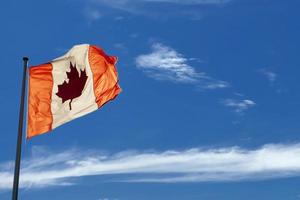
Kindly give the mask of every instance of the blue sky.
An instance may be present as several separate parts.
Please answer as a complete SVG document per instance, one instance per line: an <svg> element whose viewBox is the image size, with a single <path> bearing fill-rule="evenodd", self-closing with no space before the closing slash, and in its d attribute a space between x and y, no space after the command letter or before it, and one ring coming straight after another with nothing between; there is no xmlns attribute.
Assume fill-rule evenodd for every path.
<svg viewBox="0 0 300 200"><path fill-rule="evenodd" d="M89 43L103 47L108 54L119 56L117 67L123 92L113 101L98 111L61 126L50 133L35 138L23 144L20 199L127 200L200 200L278 199L295 200L300 198L299 186L300 180L300 115L299 53L300 39L299 11L300 2L296 0L149 0L91 0L15 1L3 1L0 9L1 35L0 40L2 45L0 63L2 70L0 104L2 105L0 151L0 199L10 199L14 156L17 130L23 56L30 57L30 65L35 65L49 61L63 54L75 44Z"/></svg>

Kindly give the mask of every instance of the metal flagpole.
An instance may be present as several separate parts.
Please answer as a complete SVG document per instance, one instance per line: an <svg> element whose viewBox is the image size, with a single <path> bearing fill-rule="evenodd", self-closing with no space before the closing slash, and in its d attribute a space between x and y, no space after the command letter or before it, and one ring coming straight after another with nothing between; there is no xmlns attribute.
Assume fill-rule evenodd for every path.
<svg viewBox="0 0 300 200"><path fill-rule="evenodd" d="M18 200L19 179L20 171L21 152L22 142L23 123L24 119L24 105L25 97L26 77L28 64L28 60L30 60L26 57L23 57L23 73L22 86L21 97L19 114L19 118L18 135L17 139L16 156L15 162L14 177L13 187L12 196L12 200Z"/></svg>

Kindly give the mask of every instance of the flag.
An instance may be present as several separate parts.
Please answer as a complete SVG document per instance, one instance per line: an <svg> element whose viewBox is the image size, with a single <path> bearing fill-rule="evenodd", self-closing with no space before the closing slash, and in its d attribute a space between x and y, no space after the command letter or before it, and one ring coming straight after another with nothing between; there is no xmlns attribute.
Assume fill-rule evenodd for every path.
<svg viewBox="0 0 300 200"><path fill-rule="evenodd" d="M121 91L118 82L118 77L115 65L117 61L117 57L113 56L109 56L100 48L92 45L85 44L81 45L77 45L72 48L64 55L48 63L35 66L29 68L28 103L27 138L45 133L67 122L96 110L109 101L115 98Z"/></svg>

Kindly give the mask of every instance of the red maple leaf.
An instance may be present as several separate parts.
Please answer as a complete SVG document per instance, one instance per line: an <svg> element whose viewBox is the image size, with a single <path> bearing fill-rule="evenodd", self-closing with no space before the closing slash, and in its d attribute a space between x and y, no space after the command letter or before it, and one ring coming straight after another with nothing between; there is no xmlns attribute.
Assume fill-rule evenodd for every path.
<svg viewBox="0 0 300 200"><path fill-rule="evenodd" d="M86 70L80 70L80 76L75 63L74 67L70 61L70 72L66 72L68 80L68 83L66 80L60 85L58 85L58 92L55 94L62 99L62 103L63 103L68 100L70 100L69 105L70 110L72 110L72 108L71 104L73 99L78 97L81 96L82 92L83 89L87 80Z"/></svg>

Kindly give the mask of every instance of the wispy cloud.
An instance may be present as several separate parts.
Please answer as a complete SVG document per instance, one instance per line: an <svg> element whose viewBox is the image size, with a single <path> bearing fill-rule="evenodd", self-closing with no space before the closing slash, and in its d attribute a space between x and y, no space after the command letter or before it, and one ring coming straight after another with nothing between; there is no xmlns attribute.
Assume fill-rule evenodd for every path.
<svg viewBox="0 0 300 200"><path fill-rule="evenodd" d="M300 144L285 144L270 145L251 150L234 147L205 149L197 148L182 151L146 152L121 152L116 154L92 153L88 151L70 150L62 152L43 153L24 160L22 164L21 177L20 179L22 188L35 188L56 185L56 186L76 184L76 177L110 175L114 175L119 178L112 181L139 182L184 182L231 181L256 180L285 177L300 176ZM7 190L11 188L13 178L12 169L0 168L0 190Z"/></svg>
<svg viewBox="0 0 300 200"><path fill-rule="evenodd" d="M116 0L112 1L108 0L89 0L88 6L96 8L97 6L103 12L109 12L109 8L112 11L119 11L131 14L138 15L143 15L153 17L159 17L161 20L161 17L174 17L183 16L188 17L192 19L201 19L202 14L198 11L204 6L214 6L214 7L227 4L233 0L183 0L185 1L179 0ZM173 12L166 12L166 10L171 11Z"/></svg>
<svg viewBox="0 0 300 200"><path fill-rule="evenodd" d="M144 4L163 3L171 4L188 5L219 5L228 3L232 1L233 0L184 0L186 1L178 0L116 0L112 1L108 0L95 0L91 1L93 2L106 5L113 8L122 9L127 9L126 6L129 7L136 6L140 6ZM127 10L130 11L132 10Z"/></svg>
<svg viewBox="0 0 300 200"><path fill-rule="evenodd" d="M258 72L265 76L269 81L270 83L274 83L275 82L277 78L277 74L276 73L272 71L267 69L268 68L261 68L263 69L259 69Z"/></svg>
<svg viewBox="0 0 300 200"><path fill-rule="evenodd" d="M233 0L184 0L186 1L178 0L130 0L128 1L120 0L118 1L125 3L123 2L130 3L138 2L155 3L165 3L176 4L193 5L201 5L206 4L204 5L211 4L221 4L228 3ZM102 1L104 0L100 0L98 1Z"/></svg>
<svg viewBox="0 0 300 200"><path fill-rule="evenodd" d="M120 199L112 198L100 198L97 200L118 200Z"/></svg>
<svg viewBox="0 0 300 200"><path fill-rule="evenodd" d="M99 20L104 16L104 14L100 12L98 8L91 6L86 6L83 10L82 12L87 21L87 24L89 27Z"/></svg>
<svg viewBox="0 0 300 200"><path fill-rule="evenodd" d="M89 23L91 23L96 20L100 19L102 16L102 15L99 10L90 6L88 7L86 7L83 12L86 18L88 19Z"/></svg>
<svg viewBox="0 0 300 200"><path fill-rule="evenodd" d="M195 68L188 64L190 59L179 53L174 49L160 43L154 43L152 46L152 53L140 55L135 59L137 68L142 70L149 76L157 80L167 80L179 83L188 83L195 84L204 89L212 89L225 88L230 86L227 82L215 79L209 76L203 72L197 72Z"/></svg>
<svg viewBox="0 0 300 200"><path fill-rule="evenodd" d="M246 99L242 100L230 99L225 99L220 102L227 107L233 108L235 112L240 113L242 113L248 109L256 105L256 103L252 100Z"/></svg>

